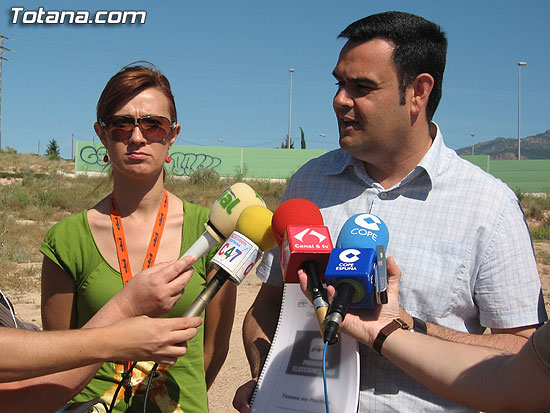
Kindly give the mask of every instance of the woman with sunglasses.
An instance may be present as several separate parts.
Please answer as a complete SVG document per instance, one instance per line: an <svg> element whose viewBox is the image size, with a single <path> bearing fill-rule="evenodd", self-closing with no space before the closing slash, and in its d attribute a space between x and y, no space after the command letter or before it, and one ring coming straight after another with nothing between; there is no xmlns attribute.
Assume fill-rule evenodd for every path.
<svg viewBox="0 0 550 413"><path fill-rule="evenodd" d="M153 67L135 65L124 68L109 80L97 104L97 119L94 129L107 151L106 160L112 164L113 191L92 208L58 223L47 234L41 248L44 258L42 274L42 314L44 329L79 328L131 279L132 274L155 263L176 260L204 232L204 224L208 219L208 209L183 201L164 189L164 164L170 162L168 151L180 132L174 100L168 79ZM189 341L187 354L170 368L160 366L157 372L150 374L154 363L139 363L131 370L131 361L105 363L96 376L75 400L84 401L99 397L110 403L116 392L115 411L142 411L148 385L151 378L150 389L146 402L148 408L157 405L152 411L172 412L187 411L199 412L208 411L207 393L227 354L235 307L236 289L231 285L221 291L207 308L204 322L195 338ZM182 316L213 274L207 275L207 267L214 250L194 264L195 273L186 287L185 294L170 313L170 317ZM124 381L123 376L129 370L129 378Z"/></svg>

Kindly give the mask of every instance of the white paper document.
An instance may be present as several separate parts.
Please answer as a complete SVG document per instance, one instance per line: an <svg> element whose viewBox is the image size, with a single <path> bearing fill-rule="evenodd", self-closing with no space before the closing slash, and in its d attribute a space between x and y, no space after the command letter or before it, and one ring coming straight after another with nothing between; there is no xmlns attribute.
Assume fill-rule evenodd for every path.
<svg viewBox="0 0 550 413"><path fill-rule="evenodd" d="M252 399L252 412L260 413L281 412L293 412L316 413L325 412L325 402L322 371L323 351L324 345L313 306L301 292L299 284L284 284L283 301L275 336ZM359 390L359 358L357 342L348 336L341 334L339 342L328 346L326 361L327 384L330 413L354 413L357 409Z"/></svg>

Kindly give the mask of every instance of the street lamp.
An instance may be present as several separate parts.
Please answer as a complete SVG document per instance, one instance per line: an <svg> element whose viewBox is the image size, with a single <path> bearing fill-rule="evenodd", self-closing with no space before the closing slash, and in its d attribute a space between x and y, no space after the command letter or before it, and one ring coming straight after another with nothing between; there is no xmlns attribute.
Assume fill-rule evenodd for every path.
<svg viewBox="0 0 550 413"><path fill-rule="evenodd" d="M224 140L220 138L216 140L219 142L222 143L224 142Z"/></svg>
<svg viewBox="0 0 550 413"><path fill-rule="evenodd" d="M518 160L521 160L521 152L520 145L521 147L520 136L520 124L521 102L521 68L522 66L526 66L528 64L525 62L521 61L517 63L518 67Z"/></svg>
<svg viewBox="0 0 550 413"><path fill-rule="evenodd" d="M325 142L326 143L325 139L326 135L322 133L318 135L321 137L322 137L323 141L323 148L325 151L326 153L326 146Z"/></svg>
<svg viewBox="0 0 550 413"><path fill-rule="evenodd" d="M474 133L470 133L470 134L472 137L472 157L474 154L474 138L475 134Z"/></svg>
<svg viewBox="0 0 550 413"><path fill-rule="evenodd" d="M290 149L291 135L291 123L292 103L292 75L295 69L291 68L289 69L290 75L290 83L289 104L289 122L287 140L287 149Z"/></svg>

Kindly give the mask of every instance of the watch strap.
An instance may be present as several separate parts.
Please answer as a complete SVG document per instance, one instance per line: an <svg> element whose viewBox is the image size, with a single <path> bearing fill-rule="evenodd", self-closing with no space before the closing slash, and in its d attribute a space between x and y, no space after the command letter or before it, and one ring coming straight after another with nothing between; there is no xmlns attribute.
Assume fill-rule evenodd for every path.
<svg viewBox="0 0 550 413"><path fill-rule="evenodd" d="M376 338L373 344L373 350L377 352L380 356L381 354L382 346L387 337L392 333L398 329L410 330L410 328L402 319L398 318L391 321L391 322L381 329Z"/></svg>

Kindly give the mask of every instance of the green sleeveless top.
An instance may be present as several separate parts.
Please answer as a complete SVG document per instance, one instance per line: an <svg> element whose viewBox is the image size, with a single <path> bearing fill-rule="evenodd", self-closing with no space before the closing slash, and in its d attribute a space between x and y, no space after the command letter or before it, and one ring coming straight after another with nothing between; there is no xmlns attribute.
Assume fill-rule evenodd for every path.
<svg viewBox="0 0 550 413"><path fill-rule="evenodd" d="M54 225L47 233L40 249L43 254L57 264L68 274L74 278L76 289L76 299L78 327L82 327L99 309L123 287L121 273L109 265L99 251L91 232L87 218L87 210L65 219ZM188 342L188 352L169 368L161 366L157 370L160 374L153 379L147 403L147 412L208 412L207 392L205 381L203 338L204 330L201 324L196 337ZM110 406L114 393L123 373L123 365L108 362L103 364L94 378L74 400L85 401L100 397ZM124 400L124 387L119 392L117 398L116 412L142 412L146 386L149 378L147 374L153 368L154 362L140 362L134 369L132 380L134 395L127 406ZM167 317L180 317L206 285L205 281L208 265L217 248L217 246L194 264L194 273L182 297ZM184 201L184 219L180 254L184 253L204 231L204 223L208 221L208 209Z"/></svg>

